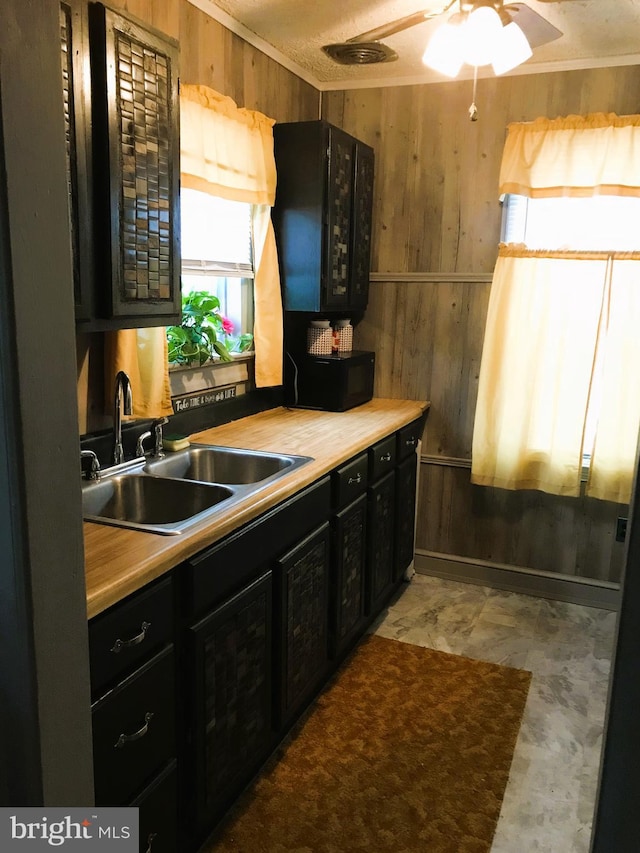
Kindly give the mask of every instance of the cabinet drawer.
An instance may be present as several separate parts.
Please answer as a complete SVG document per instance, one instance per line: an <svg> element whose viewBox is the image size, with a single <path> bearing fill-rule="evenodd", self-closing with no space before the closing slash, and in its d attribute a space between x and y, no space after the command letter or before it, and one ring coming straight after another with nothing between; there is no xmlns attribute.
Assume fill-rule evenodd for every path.
<svg viewBox="0 0 640 853"><path fill-rule="evenodd" d="M178 840L177 802L178 796L176 762L174 761L153 781L131 805L139 808L139 833L141 853L174 853L179 849Z"/></svg>
<svg viewBox="0 0 640 853"><path fill-rule="evenodd" d="M373 482L392 470L396 462L397 455L396 444L396 433L378 442L369 449L370 482Z"/></svg>
<svg viewBox="0 0 640 853"><path fill-rule="evenodd" d="M126 805L136 793L175 753L175 695L173 650L167 648L95 704L92 709L94 768L96 805Z"/></svg>
<svg viewBox="0 0 640 853"><path fill-rule="evenodd" d="M107 689L115 684L151 657L155 653L173 640L173 610L171 577L132 595L89 622L90 661L92 697L96 699Z"/></svg>
<svg viewBox="0 0 640 853"><path fill-rule="evenodd" d="M399 461L405 458L417 450L418 442L422 436L423 424L423 419L421 418L406 426L400 429L397 434L398 438L397 451Z"/></svg>
<svg viewBox="0 0 640 853"><path fill-rule="evenodd" d="M333 481L333 490L334 506L338 508L350 503L366 491L368 480L369 463L367 451L356 457L334 471L332 475Z"/></svg>

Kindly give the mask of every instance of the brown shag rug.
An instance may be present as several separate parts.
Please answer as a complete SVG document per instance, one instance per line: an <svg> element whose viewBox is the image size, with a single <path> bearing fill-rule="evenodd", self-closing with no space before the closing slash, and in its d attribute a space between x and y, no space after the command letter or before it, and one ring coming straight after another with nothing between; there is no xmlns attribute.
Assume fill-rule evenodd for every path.
<svg viewBox="0 0 640 853"><path fill-rule="evenodd" d="M208 848L211 853L342 853L361 850L370 853L487 853L491 847L531 677L529 672L457 656L371 635L362 643L241 798Z"/></svg>

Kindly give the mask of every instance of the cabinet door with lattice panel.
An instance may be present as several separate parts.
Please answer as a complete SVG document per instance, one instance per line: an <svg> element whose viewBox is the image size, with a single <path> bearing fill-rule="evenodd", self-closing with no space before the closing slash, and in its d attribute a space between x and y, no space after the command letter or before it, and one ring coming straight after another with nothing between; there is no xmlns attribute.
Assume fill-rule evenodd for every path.
<svg viewBox="0 0 640 853"><path fill-rule="evenodd" d="M180 273L178 45L175 41L97 3L90 5L91 107L93 154L96 280L96 317L119 320L121 326L161 325L179 321L181 310Z"/></svg>
<svg viewBox="0 0 640 853"><path fill-rule="evenodd" d="M278 657L276 663L277 683L277 725L286 726L313 696L326 673L328 664L328 588L330 553L330 523L324 523L276 562L276 588L277 616L275 622L280 633L276 645Z"/></svg>

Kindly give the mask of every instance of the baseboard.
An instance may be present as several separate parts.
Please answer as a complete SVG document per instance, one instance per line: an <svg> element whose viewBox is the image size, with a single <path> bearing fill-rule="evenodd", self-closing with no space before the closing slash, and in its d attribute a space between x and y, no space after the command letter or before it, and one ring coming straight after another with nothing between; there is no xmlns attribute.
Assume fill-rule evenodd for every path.
<svg viewBox="0 0 640 853"><path fill-rule="evenodd" d="M415 555L415 573L497 588L529 595L615 611L618 611L621 592L619 584L540 571L430 552L425 550L417 549Z"/></svg>

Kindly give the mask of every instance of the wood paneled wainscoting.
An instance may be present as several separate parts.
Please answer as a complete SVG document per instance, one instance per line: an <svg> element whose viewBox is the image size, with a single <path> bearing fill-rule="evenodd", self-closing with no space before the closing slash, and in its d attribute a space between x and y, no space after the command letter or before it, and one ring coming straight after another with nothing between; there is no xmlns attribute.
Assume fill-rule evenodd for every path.
<svg viewBox="0 0 640 853"><path fill-rule="evenodd" d="M376 397L430 399L431 407L422 444L416 541L418 570L573 601L615 607L624 556L624 544L616 541L616 518L628 515L628 507L584 497L566 498L535 491L509 491L472 485L470 481L471 449L478 380L491 276L486 274L403 273L373 273L367 314L355 330L354 346L376 351Z"/></svg>

